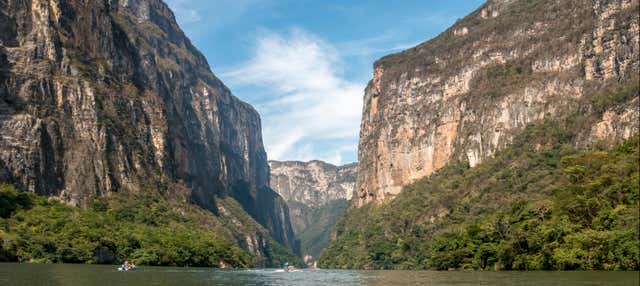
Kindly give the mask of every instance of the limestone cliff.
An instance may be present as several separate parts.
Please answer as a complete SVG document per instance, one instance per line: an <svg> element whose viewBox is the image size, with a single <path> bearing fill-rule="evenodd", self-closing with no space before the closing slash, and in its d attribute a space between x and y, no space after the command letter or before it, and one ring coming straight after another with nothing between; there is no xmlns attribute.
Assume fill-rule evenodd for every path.
<svg viewBox="0 0 640 286"><path fill-rule="evenodd" d="M488 2L437 37L406 51L382 58L374 64L373 77L365 91L359 147L359 167L353 203L356 207L393 198L404 186L432 173L453 160L467 161L472 167L506 146L517 132L530 123L546 119L583 116L585 128L575 145L588 145L603 141L607 144L614 144L638 131L639 123L638 91L631 97L622 98L623 102L613 107L606 104L617 96L619 89L637 86L639 58L638 0L598 1L546 1L496 0ZM611 94L603 97L595 96L604 93Z"/></svg>
<svg viewBox="0 0 640 286"><path fill-rule="evenodd" d="M269 161L271 172L271 188L280 194L287 202L295 235L301 241L301 249L305 262L313 265L328 242L332 228L336 221L346 210L347 202L353 194L357 169L357 163L337 166L321 161L314 160L309 162L289 161L282 162L276 161Z"/></svg>
<svg viewBox="0 0 640 286"><path fill-rule="evenodd" d="M225 207L226 197L234 198L252 217L268 230L268 235L257 228L238 235L239 244L259 255L269 235L285 246L293 247L293 235L284 201L269 188L269 170L262 142L259 115L251 106L237 99L221 81L213 75L204 57L191 43L178 26L170 9L160 0L107 0L103 1L49 0L0 0L0 181L10 182L21 189L60 199L72 205L85 207L96 197L113 195L119 192L140 193L150 189L165 190L170 196L186 198L219 215L243 216L238 212L229 215L229 204Z"/></svg>
<svg viewBox="0 0 640 286"><path fill-rule="evenodd" d="M309 162L287 161L283 162L275 161L269 161L271 172L271 187L283 197L287 201L294 201L305 204L310 207L315 207L336 199L351 199L353 192L357 167L356 163L349 164L341 166L337 166L321 161L314 160Z"/></svg>

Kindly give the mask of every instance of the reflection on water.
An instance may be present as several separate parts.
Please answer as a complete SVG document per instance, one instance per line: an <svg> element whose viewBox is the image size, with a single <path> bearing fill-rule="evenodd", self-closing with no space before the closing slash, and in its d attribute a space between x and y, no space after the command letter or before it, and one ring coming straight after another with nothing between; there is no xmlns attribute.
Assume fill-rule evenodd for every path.
<svg viewBox="0 0 640 286"><path fill-rule="evenodd" d="M138 271L126 272L118 272L115 266L93 265L69 265L51 264L47 265L19 264L0 264L0 285L84 285L88 286L117 285L232 285L254 285L258 286L269 285L302 285L306 286L325 285L357 285L370 286L405 285L566 285L621 285L640 286L640 272L443 272L421 271L353 271L331 270L307 270L291 273L276 272L272 269L232 270L227 271L203 268L141 267Z"/></svg>

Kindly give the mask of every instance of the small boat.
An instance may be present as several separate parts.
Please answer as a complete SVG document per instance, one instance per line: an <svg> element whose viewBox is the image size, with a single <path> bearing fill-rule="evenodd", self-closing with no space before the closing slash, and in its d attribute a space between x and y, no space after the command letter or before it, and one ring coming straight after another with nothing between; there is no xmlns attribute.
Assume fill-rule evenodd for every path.
<svg viewBox="0 0 640 286"><path fill-rule="evenodd" d="M137 268L137 266L131 267L132 268L128 267L127 267L123 265L122 265L116 269L119 271L125 271L136 270Z"/></svg>

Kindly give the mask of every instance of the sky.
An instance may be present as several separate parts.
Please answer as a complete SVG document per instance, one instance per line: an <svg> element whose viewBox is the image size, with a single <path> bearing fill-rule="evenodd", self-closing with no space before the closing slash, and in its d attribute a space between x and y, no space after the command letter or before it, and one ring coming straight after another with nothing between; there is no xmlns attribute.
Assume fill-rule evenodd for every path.
<svg viewBox="0 0 640 286"><path fill-rule="evenodd" d="M234 95L254 106L261 115L264 142L269 160L321 160L338 165L357 161L357 148L364 89L371 78L373 62L383 56L407 49L436 36L454 23L479 7L484 1L476 0L278 0L165 0L175 13L177 21L196 47L205 55L213 72L229 87Z"/></svg>

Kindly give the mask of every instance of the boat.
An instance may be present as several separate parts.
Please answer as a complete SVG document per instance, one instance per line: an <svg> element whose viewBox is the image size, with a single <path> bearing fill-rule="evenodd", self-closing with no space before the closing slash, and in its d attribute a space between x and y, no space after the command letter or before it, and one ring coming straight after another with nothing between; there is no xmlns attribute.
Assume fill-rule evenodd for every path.
<svg viewBox="0 0 640 286"><path fill-rule="evenodd" d="M137 266L131 267L133 268L126 267L123 265L120 266L116 269L119 271L125 271L136 270L137 268Z"/></svg>

